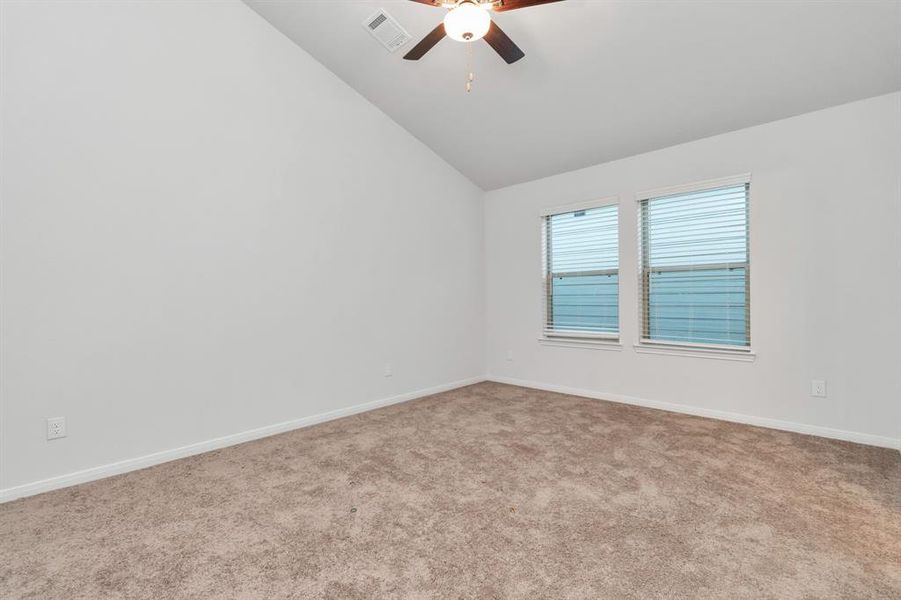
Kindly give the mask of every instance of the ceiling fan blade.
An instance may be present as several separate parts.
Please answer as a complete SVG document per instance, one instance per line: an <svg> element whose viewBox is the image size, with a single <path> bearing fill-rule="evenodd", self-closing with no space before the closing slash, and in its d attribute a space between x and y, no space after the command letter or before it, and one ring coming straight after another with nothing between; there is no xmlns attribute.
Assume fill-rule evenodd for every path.
<svg viewBox="0 0 901 600"><path fill-rule="evenodd" d="M488 31L484 39L509 65L524 57L524 53L500 28L493 20Z"/></svg>
<svg viewBox="0 0 901 600"><path fill-rule="evenodd" d="M561 1L563 0L498 0L497 4L494 5L493 10L497 12L507 11Z"/></svg>
<svg viewBox="0 0 901 600"><path fill-rule="evenodd" d="M432 6L441 6L441 0L411 0L411 1L415 2Z"/></svg>
<svg viewBox="0 0 901 600"><path fill-rule="evenodd" d="M419 60L423 56L433 47L446 36L443 22L441 23L427 35L403 57L406 60Z"/></svg>

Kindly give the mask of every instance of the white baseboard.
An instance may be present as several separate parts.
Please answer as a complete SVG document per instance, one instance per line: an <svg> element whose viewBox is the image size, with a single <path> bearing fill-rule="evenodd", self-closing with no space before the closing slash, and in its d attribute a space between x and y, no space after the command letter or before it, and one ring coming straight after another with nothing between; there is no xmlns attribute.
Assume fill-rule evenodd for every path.
<svg viewBox="0 0 901 600"><path fill-rule="evenodd" d="M861 444L901 450L901 439L792 422L725 411L704 408L687 405L607 393L505 377L488 375L487 380L495 382L548 391L651 408L768 428L853 442Z"/></svg>
<svg viewBox="0 0 901 600"><path fill-rule="evenodd" d="M49 491L92 481L152 466L171 461L301 428L403 402L451 390L484 381L485 377L475 377L399 395L258 428L151 454L78 471L34 482L0 490L0 503Z"/></svg>

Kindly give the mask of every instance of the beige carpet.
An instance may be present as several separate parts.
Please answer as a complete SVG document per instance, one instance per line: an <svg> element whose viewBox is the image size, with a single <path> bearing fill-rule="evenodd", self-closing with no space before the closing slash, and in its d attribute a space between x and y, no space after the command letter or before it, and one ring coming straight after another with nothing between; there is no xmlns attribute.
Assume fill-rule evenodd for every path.
<svg viewBox="0 0 901 600"><path fill-rule="evenodd" d="M901 456L899 452L490 383L485 383L105 480L0 505L0 598L579 598L779 598L901 598Z"/></svg>

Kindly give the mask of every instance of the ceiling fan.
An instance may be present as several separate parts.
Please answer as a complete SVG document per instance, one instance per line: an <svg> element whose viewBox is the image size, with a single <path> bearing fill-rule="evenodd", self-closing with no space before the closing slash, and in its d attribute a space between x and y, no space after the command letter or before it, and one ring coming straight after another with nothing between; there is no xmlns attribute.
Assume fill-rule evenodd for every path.
<svg viewBox="0 0 901 600"><path fill-rule="evenodd" d="M507 63L511 64L524 57L524 52L491 20L490 11L501 12L560 1L562 0L410 0L418 3L450 9L442 22L406 54L403 58L407 60L419 60L433 47L446 36L461 42L473 42L483 38Z"/></svg>

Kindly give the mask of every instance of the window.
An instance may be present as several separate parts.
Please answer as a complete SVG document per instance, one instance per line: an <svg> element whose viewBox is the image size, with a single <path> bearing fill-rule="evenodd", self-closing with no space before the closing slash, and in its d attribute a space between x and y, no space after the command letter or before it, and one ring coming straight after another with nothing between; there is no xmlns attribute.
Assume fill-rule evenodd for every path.
<svg viewBox="0 0 901 600"><path fill-rule="evenodd" d="M642 343L714 346L724 346L730 349L750 350L749 313L749 251L748 234L749 178L743 177L732 181L713 184L689 191L640 199L640 322Z"/></svg>
<svg viewBox="0 0 901 600"><path fill-rule="evenodd" d="M545 314L544 333L546 337L595 338L618 338L619 325L618 210L616 203L543 216Z"/></svg>

